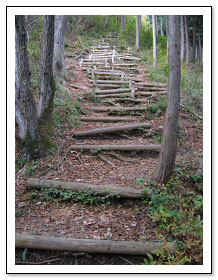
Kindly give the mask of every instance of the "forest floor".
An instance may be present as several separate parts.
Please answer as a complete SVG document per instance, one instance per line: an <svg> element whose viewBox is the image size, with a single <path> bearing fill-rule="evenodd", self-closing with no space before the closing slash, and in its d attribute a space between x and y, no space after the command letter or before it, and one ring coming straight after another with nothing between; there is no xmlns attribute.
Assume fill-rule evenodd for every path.
<svg viewBox="0 0 218 280"><path fill-rule="evenodd" d="M147 133L154 128L164 124L164 115L154 116L149 121L144 114L127 116L138 120L122 123L81 122L77 120L82 114L76 116L69 109L72 105L88 116L100 116L105 117L109 113L95 113L86 109L91 106L100 106L93 103L87 95L87 90L77 89L72 86L74 84L87 87L92 91L87 75L79 65L78 61L71 57L66 57L66 63L69 79L66 85L71 95L67 95L67 103L61 103L66 97L66 93L57 93L54 115L56 124L54 138L59 148L57 153L44 158L27 163L16 173L16 234L21 234L76 238L81 239L101 239L139 241L157 241L157 232L161 229L148 215L148 205L141 200L123 198L111 200L106 203L99 202L93 205L76 202L40 198L39 191L30 191L27 187L26 182L29 177L88 183L106 185L115 185L124 187L141 188L137 181L141 178L152 178L158 162L158 154L142 152L115 152L118 157L104 153L107 158L114 166L109 165L102 160L96 152L80 152L71 150L71 145L80 144L154 144L161 140L157 137L147 137L144 131L138 131L76 138L72 137L76 131L104 127L124 125L140 121L150 122L152 127ZM132 256L80 253L53 252L28 249L24 261L22 257L23 249L16 249L16 264L121 264L127 265L144 263L144 256ZM187 112L180 111L180 136L178 142L178 149L176 161L180 167L188 164L193 173L197 170L199 156L202 152L203 146L202 124ZM137 78L143 79L145 82L149 82L145 64L139 62ZM75 57L77 50L72 50ZM17 158L20 152L17 148Z"/></svg>

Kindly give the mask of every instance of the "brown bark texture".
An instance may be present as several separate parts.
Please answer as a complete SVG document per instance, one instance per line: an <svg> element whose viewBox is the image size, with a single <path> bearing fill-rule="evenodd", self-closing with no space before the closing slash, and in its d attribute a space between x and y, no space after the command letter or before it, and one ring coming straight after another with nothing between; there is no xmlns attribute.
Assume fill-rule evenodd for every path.
<svg viewBox="0 0 218 280"><path fill-rule="evenodd" d="M169 54L168 58L169 62L169 71L168 92L167 99L168 103L165 118L165 122L160 155L158 166L156 172L155 180L162 183L168 181L172 175L175 164L176 151L177 147L177 136L179 115L180 99L181 68L180 49L181 51L180 40L181 39L180 32L180 16L169 16Z"/></svg>

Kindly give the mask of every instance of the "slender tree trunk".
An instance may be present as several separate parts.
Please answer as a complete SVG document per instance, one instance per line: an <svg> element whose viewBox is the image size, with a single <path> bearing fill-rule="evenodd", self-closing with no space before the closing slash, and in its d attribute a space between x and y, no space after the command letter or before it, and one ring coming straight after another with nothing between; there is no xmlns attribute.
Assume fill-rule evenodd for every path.
<svg viewBox="0 0 218 280"><path fill-rule="evenodd" d="M136 44L135 48L137 52L138 51L140 47L140 34L141 20L141 16L139 15L137 15L136 26Z"/></svg>
<svg viewBox="0 0 218 280"><path fill-rule="evenodd" d="M154 15L152 15L153 27L153 64L156 68L157 64L157 45L156 30L156 16Z"/></svg>
<svg viewBox="0 0 218 280"><path fill-rule="evenodd" d="M159 33L158 19L158 16L155 16L155 19L156 23L155 21L156 27L156 35L160 34Z"/></svg>
<svg viewBox="0 0 218 280"><path fill-rule="evenodd" d="M160 19L161 35L162 37L164 35L163 24L163 16L161 16Z"/></svg>
<svg viewBox="0 0 218 280"><path fill-rule="evenodd" d="M124 29L125 27L125 16L123 14L121 17L121 28Z"/></svg>
<svg viewBox="0 0 218 280"><path fill-rule="evenodd" d="M193 16L193 22L194 20L193 25L193 42L192 47L193 45L192 50L192 59L194 60L195 59L196 49L196 16Z"/></svg>
<svg viewBox="0 0 218 280"><path fill-rule="evenodd" d="M189 32L188 25L187 16L184 16L185 29L186 47L186 64L188 65L190 61L190 43Z"/></svg>
<svg viewBox="0 0 218 280"><path fill-rule="evenodd" d="M184 24L184 16L182 15L180 16L181 20L181 61L183 62L185 59L185 39Z"/></svg>
<svg viewBox="0 0 218 280"><path fill-rule="evenodd" d="M202 62L202 52L201 41L201 37L199 32L198 35L198 41L199 55L199 62Z"/></svg>
<svg viewBox="0 0 218 280"><path fill-rule="evenodd" d="M104 28L106 28L108 26L109 22L109 15L108 15L105 22Z"/></svg>
<svg viewBox="0 0 218 280"><path fill-rule="evenodd" d="M66 30L67 28L67 24L69 16L63 15L58 15L56 16L55 17L55 26L54 45L54 61L53 59L54 77L56 81L57 82L62 82L63 79L66 78L66 70L64 58L65 37Z"/></svg>
<svg viewBox="0 0 218 280"><path fill-rule="evenodd" d="M118 25L118 16L116 16L116 25Z"/></svg>
<svg viewBox="0 0 218 280"><path fill-rule="evenodd" d="M84 30L86 30L88 26L90 18L90 16L88 16L84 27Z"/></svg>
<svg viewBox="0 0 218 280"><path fill-rule="evenodd" d="M168 181L172 175L175 164L176 153L177 147L177 135L179 115L180 97L181 66L180 53L181 49L180 42L181 38L180 31L180 16L169 16L169 70L168 93L168 97L167 95L168 102L165 119L165 123L161 148L160 156L158 166L156 172L155 180L158 182L164 183Z"/></svg>
<svg viewBox="0 0 218 280"><path fill-rule="evenodd" d="M27 48L27 38L25 26L25 16L15 16L16 38L16 56L15 67L16 71L15 75L16 79L15 91L16 97L15 95L16 107L15 105L16 113L16 120L18 125L19 131L19 136L23 142L27 134L33 141L36 137L36 123L37 115L36 104L33 96L31 90L30 76L31 76L28 59ZM23 111L22 107L21 103L23 103Z"/></svg>

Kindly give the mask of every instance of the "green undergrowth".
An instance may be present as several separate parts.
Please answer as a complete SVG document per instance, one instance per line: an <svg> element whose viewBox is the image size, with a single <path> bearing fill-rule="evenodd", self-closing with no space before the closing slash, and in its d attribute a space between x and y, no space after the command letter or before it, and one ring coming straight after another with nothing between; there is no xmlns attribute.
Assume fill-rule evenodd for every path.
<svg viewBox="0 0 218 280"><path fill-rule="evenodd" d="M54 106L53 115L55 126L58 128L62 126L66 121L72 121L72 126L73 124L75 126L79 124L79 117L81 113L86 115L86 110L83 108L82 103L83 102L79 94L73 98L65 93L64 97L63 95L56 95L54 101Z"/></svg>
<svg viewBox="0 0 218 280"><path fill-rule="evenodd" d="M41 192L33 192L29 193L29 197L30 197L34 198L38 196L39 200L44 201L48 201L52 200L58 203L59 202L63 201L72 202L78 202L84 204L88 204L92 205L92 204L96 205L107 204L111 204L114 199L119 199L120 197L119 195L115 194L110 194L102 196L99 196L99 195L95 193L90 189L86 191L78 191L78 192L70 190L65 190L49 188L50 189L46 189L39 191Z"/></svg>
<svg viewBox="0 0 218 280"><path fill-rule="evenodd" d="M152 254L147 254L145 261L145 265L160 264L202 264L203 252L202 246L203 240L203 194L197 191L195 185L196 183L200 184L202 181L202 177L197 178L194 174L189 174L187 170L177 166L175 173L167 184L158 184L151 180L146 181L143 177L137 180L137 184L142 185L144 196L143 202L147 208L147 215L156 226L155 230L157 238L164 243L169 242L175 242L176 252L173 254L168 252L167 248L164 247L160 250L153 251Z"/></svg>

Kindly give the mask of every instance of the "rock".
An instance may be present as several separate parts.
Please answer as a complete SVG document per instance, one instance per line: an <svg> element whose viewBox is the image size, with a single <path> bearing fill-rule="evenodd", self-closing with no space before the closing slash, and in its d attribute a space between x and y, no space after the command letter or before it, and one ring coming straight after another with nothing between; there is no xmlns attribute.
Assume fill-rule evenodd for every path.
<svg viewBox="0 0 218 280"><path fill-rule="evenodd" d="M21 208L26 206L28 204L25 202L19 202L18 204L18 208Z"/></svg>

